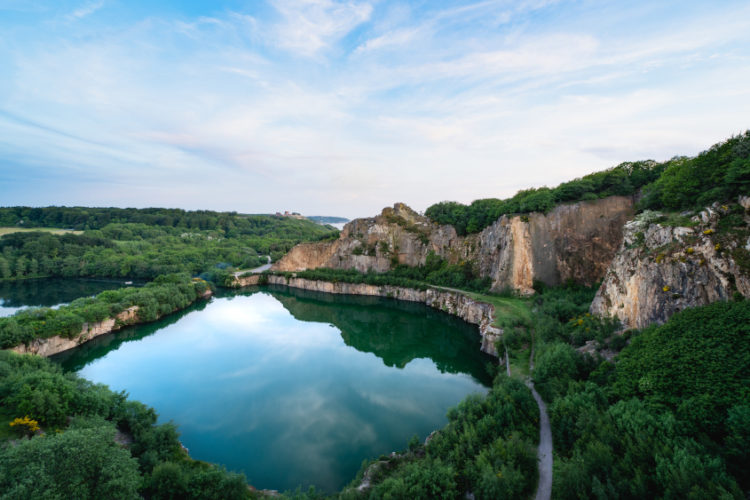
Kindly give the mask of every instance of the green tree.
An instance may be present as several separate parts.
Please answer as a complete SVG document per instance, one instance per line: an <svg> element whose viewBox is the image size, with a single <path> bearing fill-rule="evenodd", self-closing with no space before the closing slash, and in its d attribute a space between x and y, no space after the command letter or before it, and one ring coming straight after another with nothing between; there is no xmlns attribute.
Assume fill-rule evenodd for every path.
<svg viewBox="0 0 750 500"><path fill-rule="evenodd" d="M0 278L8 279L12 276L12 272L8 260L1 256L0 257Z"/></svg>
<svg viewBox="0 0 750 500"><path fill-rule="evenodd" d="M26 498L139 499L138 490L140 479L137 463L126 450L114 442L115 428L110 425L102 425L94 428L72 429L61 433L35 437L30 440L0 450L0 490L5 498Z"/></svg>

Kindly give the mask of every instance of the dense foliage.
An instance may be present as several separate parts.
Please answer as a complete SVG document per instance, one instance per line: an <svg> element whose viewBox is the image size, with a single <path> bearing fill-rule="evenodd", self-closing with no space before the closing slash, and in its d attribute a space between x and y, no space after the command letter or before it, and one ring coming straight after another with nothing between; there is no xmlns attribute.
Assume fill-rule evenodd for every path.
<svg viewBox="0 0 750 500"><path fill-rule="evenodd" d="M568 298L563 290L543 292L537 300L539 305L535 326L539 342L534 378L538 389L548 402L555 447L554 498L741 498L750 485L746 473L750 464L750 405L750 302L722 302L681 312L664 325L651 327L641 332L630 332L632 343L624 348L615 364L582 355L570 346L568 329L577 327L566 316L583 317L574 307L582 292L574 289ZM624 347L624 337L617 336L609 340L610 347Z"/></svg>
<svg viewBox="0 0 750 500"><path fill-rule="evenodd" d="M255 216L235 218L246 223L242 227L199 229L137 223L110 223L94 230L88 230L81 234L68 234L58 235L47 232L20 232L8 234L0 238L0 279L39 277L121 277L143 279L152 279L158 275L178 272L203 273L230 266L241 268L252 268L266 263L266 254L276 259L300 241L324 238L337 233L329 228L307 221L283 217Z"/></svg>
<svg viewBox="0 0 750 500"><path fill-rule="evenodd" d="M365 465L363 469L370 469L369 476L372 484L369 499L405 499L453 499L464 498L466 492L472 492L476 499L523 498L533 493L536 486L536 444L538 437L538 408L529 390L518 380L499 375L487 397L470 396L448 412L449 423L434 435L424 448L414 439L409 445L409 450L400 456L384 457ZM350 490L344 490L342 497L358 497Z"/></svg>
<svg viewBox="0 0 750 500"><path fill-rule="evenodd" d="M3 498L118 498L180 498L237 499L250 497L244 476L230 473L211 465L191 460L183 450L175 427L171 423L156 425L157 416L154 410L134 401L129 401L124 393L114 393L105 386L91 383L73 374L64 374L58 366L42 358L0 351L0 406L6 416L30 416L38 420L43 429L30 438L26 436L14 443L0 443L0 490ZM0 425L9 425L0 418Z"/></svg>
<svg viewBox="0 0 750 500"><path fill-rule="evenodd" d="M188 211L182 209L154 208L138 209L134 208L60 207L0 207L0 226L16 226L29 228L40 227L49 227L82 230L91 230L102 229L111 224L137 224L167 228L176 228L184 230L210 230L219 231L230 237L242 234L257 236L275 232L295 231L309 222L290 217L266 215L248 215L235 212L217 212L204 210Z"/></svg>
<svg viewBox="0 0 750 500"><path fill-rule="evenodd" d="M693 158L683 157L674 158L666 163L664 169L659 178L644 188L644 196L640 203L641 208L676 210L701 208L715 201L724 201L734 199L741 194L747 195L750 191L750 130L742 134L717 144Z"/></svg>
<svg viewBox="0 0 750 500"><path fill-rule="evenodd" d="M645 185L657 179L665 165L650 161L624 163L610 169L585 176L562 184L552 189L545 187L520 191L509 199L486 199L476 200L467 206L456 202L440 202L429 207L424 214L437 223L453 225L459 235L478 232L495 222L501 215L536 212L546 213L560 203L593 200L614 195L631 195Z"/></svg>
<svg viewBox="0 0 750 500"><path fill-rule="evenodd" d="M451 264L431 251L427 256L425 265L417 266L397 265L392 270L382 273L372 271L362 272L352 269L346 270L322 268L297 272L293 274L300 278L335 282L362 283L379 286L387 285L413 288L423 290L431 285L455 288L479 292L486 292L489 288L492 281L488 278L480 278L474 264L470 262L462 262L458 264ZM290 276L292 273L284 273Z"/></svg>
<svg viewBox="0 0 750 500"><path fill-rule="evenodd" d="M677 157L662 163L651 161L627 162L612 168L563 183L554 188L545 187L520 191L509 199L479 199L468 205L447 201L432 205L424 213L435 222L453 225L460 235L478 232L490 225L503 215L536 212L546 213L560 203L594 200L614 195L633 195L642 190L644 195L639 208L676 210L702 207L716 201L725 201L750 192L750 130L716 145L694 157Z"/></svg>
<svg viewBox="0 0 750 500"><path fill-rule="evenodd" d="M192 279L186 274L162 275L152 282L142 287L130 287L102 292L94 297L79 298L70 303L57 309L45 308L29 308L21 310L12 316L0 318L0 348L7 348L24 343L28 343L37 338L46 338L57 335L72 338L81 332L84 323L91 323L114 317L129 307L138 306L137 317L139 321L150 321L187 306L203 295L209 289L209 283L199 279Z"/></svg>

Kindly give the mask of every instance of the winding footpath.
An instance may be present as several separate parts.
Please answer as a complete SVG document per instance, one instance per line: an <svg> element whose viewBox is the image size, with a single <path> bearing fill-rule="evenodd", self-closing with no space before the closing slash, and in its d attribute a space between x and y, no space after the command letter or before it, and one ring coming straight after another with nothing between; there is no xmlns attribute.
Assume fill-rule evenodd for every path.
<svg viewBox="0 0 750 500"><path fill-rule="evenodd" d="M540 435L537 453L539 479L535 500L549 500L551 496L553 473L553 447L550 423L548 414L546 404L535 389L534 384L530 376L525 379L526 386L530 389L539 408L540 416ZM529 372L532 373L534 368L534 350L532 346L529 363ZM509 377L511 374L507 348L505 354L507 371Z"/></svg>

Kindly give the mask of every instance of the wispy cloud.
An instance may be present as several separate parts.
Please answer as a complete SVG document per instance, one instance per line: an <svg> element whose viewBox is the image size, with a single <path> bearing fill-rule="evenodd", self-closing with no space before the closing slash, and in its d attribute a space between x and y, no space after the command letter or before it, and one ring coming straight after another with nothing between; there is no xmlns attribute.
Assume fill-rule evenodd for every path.
<svg viewBox="0 0 750 500"><path fill-rule="evenodd" d="M422 209L434 201L510 195L519 188L558 182L627 160L689 154L750 126L750 31L746 29L750 8L742 1L709 8L701 3L596 5L578 2L445 1L406 4L392 1L268 0L236 12L220 4L195 11L157 10L149 4L138 5L145 14L135 14L123 4L107 4L108 24L93 14L94 3L82 5L74 33L70 29L69 10L45 11L26 23L0 19L0 32L13 33L0 39L0 108L0 155L8 182L0 184L3 204L95 203L164 205L266 212L281 209L348 215L368 215L399 199ZM32 191L16 181L21 171L40 180ZM58 173L53 184L44 180L52 167ZM86 179L87 191L76 186L76 179Z"/></svg>
<svg viewBox="0 0 750 500"><path fill-rule="evenodd" d="M77 8L69 14L68 14L67 18L70 20L74 20L81 19L90 15L101 9L105 4L104 0L98 0L89 2Z"/></svg>
<svg viewBox="0 0 750 500"><path fill-rule="evenodd" d="M359 25L368 20L372 12L372 5L366 2L347 1L339 2L332 0L273 0L272 4L282 16L281 22L275 27L274 32L276 43L283 48L304 56L313 56L321 50L329 47Z"/></svg>

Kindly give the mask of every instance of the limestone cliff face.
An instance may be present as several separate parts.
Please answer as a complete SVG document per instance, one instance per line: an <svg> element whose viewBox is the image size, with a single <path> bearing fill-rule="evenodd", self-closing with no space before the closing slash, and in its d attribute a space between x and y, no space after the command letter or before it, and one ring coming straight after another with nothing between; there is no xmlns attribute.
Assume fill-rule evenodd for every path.
<svg viewBox="0 0 750 500"><path fill-rule="evenodd" d="M333 242L300 244L294 248L274 266L273 270L294 271L324 267L342 269L386 271L397 263L415 266L423 264L431 251L452 263L463 261L475 261L480 277L491 277L493 290L514 289L524 293L531 293L533 280L539 280L549 285L555 285L571 279L580 283L591 284L601 279L622 240L622 226L632 215L633 199L625 197L611 197L606 199L559 206L547 214L530 214L526 216L504 216L478 234L459 237L452 226L439 226L400 203L385 209L378 217L355 220L346 225L338 240Z"/></svg>
<svg viewBox="0 0 750 500"><path fill-rule="evenodd" d="M459 249L461 241L452 226L437 226L427 218L418 214L405 205L397 202L393 208L386 207L379 216L354 220L344 226L339 238L333 242L305 243L296 246L272 267L272 270L285 271L296 271L319 268L349 269L353 268L362 271L373 270L379 272L388 271L395 264L404 264L414 266L424 264L428 253L432 250L437 254L454 262L467 253Z"/></svg>
<svg viewBox="0 0 750 500"><path fill-rule="evenodd" d="M81 332L71 339L58 336L35 340L28 345L19 345L9 350L22 354L36 354L43 357L48 357L73 348L96 337L110 333L124 326L137 322L137 306L133 306L121 312L114 318L108 318L100 322L90 323L84 323Z"/></svg>
<svg viewBox="0 0 750 500"><path fill-rule="evenodd" d="M379 286L375 285L320 281L274 275L262 276L257 274L236 279L238 286L251 286L259 284L261 280L265 283L334 294L341 294L375 296L391 298L408 301L424 303L429 306L461 318L469 323L477 325L482 339L481 350L494 356L498 356L495 343L501 336L504 331L492 325L494 312L494 305L474 300L462 293L433 288L422 290L392 286Z"/></svg>
<svg viewBox="0 0 750 500"><path fill-rule="evenodd" d="M557 285L570 280L587 285L591 285L601 279L621 243L623 223L632 216L633 204L632 199L627 197L610 197L605 199L559 206L547 214L533 213L526 216L502 217L479 234L477 259L480 267L480 276L491 276L494 289L511 288L524 293L531 293L533 280L538 280L548 285Z"/></svg>
<svg viewBox="0 0 750 500"><path fill-rule="evenodd" d="M716 204L692 218L693 227L674 227L659 222L659 213L645 213L626 224L622 246L610 266L591 306L591 313L616 316L625 327L642 328L652 323L664 323L672 314L686 308L705 305L718 300L728 300L737 292L750 298L750 281L748 265L750 261L750 200L741 197L739 205L721 206Z"/></svg>

